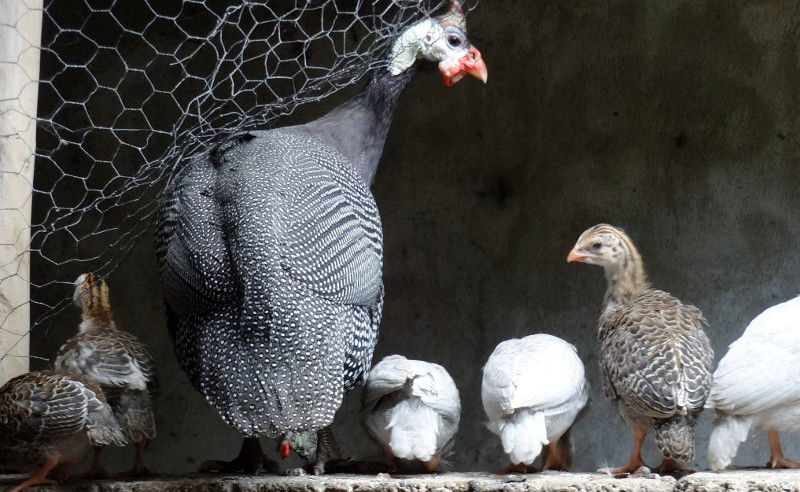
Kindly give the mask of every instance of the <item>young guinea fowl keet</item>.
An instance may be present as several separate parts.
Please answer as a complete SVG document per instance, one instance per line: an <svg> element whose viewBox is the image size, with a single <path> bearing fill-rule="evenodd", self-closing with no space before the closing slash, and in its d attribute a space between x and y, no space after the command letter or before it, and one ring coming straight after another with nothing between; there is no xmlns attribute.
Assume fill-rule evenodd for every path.
<svg viewBox="0 0 800 492"><path fill-rule="evenodd" d="M728 466L736 454L739 444L745 440L751 427L767 431L769 439L771 456L768 465L774 468L800 468L800 463L783 457L778 431L797 430L800 425L800 296L791 300L769 308L752 320L741 337L730 345L728 353L721 360L714 374L712 388L707 407L715 409L716 417L709 445L709 460L712 470L719 471Z"/></svg>
<svg viewBox="0 0 800 492"><path fill-rule="evenodd" d="M428 471L434 471L441 461L452 449L460 418L461 405L458 390L452 378L442 366L428 362L408 359L398 354L386 357L373 367L369 374L365 384L362 408L365 412L365 426L369 433L383 448L389 456L405 460L420 461Z"/></svg>
<svg viewBox="0 0 800 492"><path fill-rule="evenodd" d="M360 385L370 365L383 305L382 265L383 261L382 231L377 206L369 190L401 91L412 77L417 58L436 61L448 86L467 74L486 80L486 67L479 52L467 40L463 13L456 3L444 17L422 19L399 35L387 57L388 69L378 69L365 91L322 117L308 124L240 134L191 162L170 182L159 216L156 241L169 325L178 359L193 385L217 410L223 419L246 437L240 456L231 462L210 461L200 468L207 471L255 471L268 463L258 443L257 436L283 437L287 432L319 432L314 472L323 473L326 460L338 458L329 426L345 395Z"/></svg>
<svg viewBox="0 0 800 492"><path fill-rule="evenodd" d="M574 346L556 337L545 334L535 334L523 338L504 341L497 346L484 366L481 395L484 409L488 418L488 429L500 437L505 453L509 455L512 464L497 473L507 473L512 471L525 472L533 471L529 467L547 445L544 469L568 470L572 459L569 429L588 401L588 386L583 365Z"/></svg>
<svg viewBox="0 0 800 492"><path fill-rule="evenodd" d="M143 475L149 473L143 462L142 455L148 441L155 437L155 421L152 409L152 393L156 388L155 365L145 346L134 335L116 328L109 302L109 292L106 282L92 273L83 274L75 281L74 302L81 311L81 321L78 334L67 341L60 349L54 365L57 369L83 375L99 383L117 419L128 439L135 447L134 464L128 475ZM107 475L100 464L99 458L103 448L99 445L95 450L94 458L86 477L102 477Z"/></svg>
<svg viewBox="0 0 800 492"><path fill-rule="evenodd" d="M33 485L55 483L48 475L61 478L81 456L87 445L102 446L113 444L125 446L126 440L99 386L84 377L65 373L46 371L28 373L9 380L0 390L0 462L26 466L34 465L40 467L31 477L12 490L16 492Z"/></svg>
<svg viewBox="0 0 800 492"><path fill-rule="evenodd" d="M576 261L603 266L607 281L603 311L598 324L599 358L606 396L614 402L633 433L634 446L628 462L620 468L602 470L614 475L632 473L644 464L640 454L642 442L648 430L653 429L656 444L665 460L653 471L659 473L668 473L691 470L680 463L695 460L694 430L697 417L702 410L710 391L713 351L703 329L707 324L698 308L683 303L668 293L651 288L646 278L640 255L627 235L621 230L606 224L598 224L583 233L568 256L567 262Z"/></svg>

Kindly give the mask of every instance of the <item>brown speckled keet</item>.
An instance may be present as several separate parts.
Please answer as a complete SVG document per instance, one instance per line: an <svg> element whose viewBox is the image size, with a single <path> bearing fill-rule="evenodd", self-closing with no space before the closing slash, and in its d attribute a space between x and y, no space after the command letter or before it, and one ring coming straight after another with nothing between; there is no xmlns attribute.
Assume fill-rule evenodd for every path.
<svg viewBox="0 0 800 492"><path fill-rule="evenodd" d="M640 255L631 241L623 231L607 224L599 224L583 232L568 257L568 261L579 261L602 266L605 270L608 285L604 308L598 324L599 358L606 396L614 402L631 428L635 442L633 451L626 465L608 471L613 474L631 473L645 464L640 455L641 444L648 430L653 430L656 444L664 457L664 462L654 470L661 473L690 470L679 463L695 459L694 430L696 419L709 395L714 352L703 329L708 324L698 308L685 304L666 292L651 288L646 278Z"/></svg>
<svg viewBox="0 0 800 492"><path fill-rule="evenodd" d="M46 477L52 472L53 476L63 475L81 456L87 444L102 446L110 444L125 445L125 438L99 386L84 377L63 373L46 371L26 373L7 382L0 390L0 462L25 466L34 465L40 467L30 478L15 488L15 492L31 485L56 482Z"/></svg>
<svg viewBox="0 0 800 492"><path fill-rule="evenodd" d="M152 409L152 393L157 390L154 360L146 348L136 337L129 333L116 328L110 306L107 283L93 274L89 273L80 276L75 282L74 302L83 314L79 333L67 341L61 348L55 362L55 368L86 376L99 383L107 397L115 416L130 442L134 443L136 449L134 465L130 472L135 476L149 473L142 460L142 454L148 440L155 437L155 421ZM100 465L99 458L102 448L96 448L93 463L87 475L93 477L104 476L105 472Z"/></svg>

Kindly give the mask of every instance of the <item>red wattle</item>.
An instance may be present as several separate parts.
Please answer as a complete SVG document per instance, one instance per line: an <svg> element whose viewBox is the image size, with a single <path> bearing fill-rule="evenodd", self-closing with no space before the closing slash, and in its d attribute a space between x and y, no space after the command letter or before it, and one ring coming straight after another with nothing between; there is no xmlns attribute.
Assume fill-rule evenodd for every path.
<svg viewBox="0 0 800 492"><path fill-rule="evenodd" d="M281 446L280 450L280 454L282 458L282 459L286 459L289 455L291 450L291 447L289 442L284 442Z"/></svg>

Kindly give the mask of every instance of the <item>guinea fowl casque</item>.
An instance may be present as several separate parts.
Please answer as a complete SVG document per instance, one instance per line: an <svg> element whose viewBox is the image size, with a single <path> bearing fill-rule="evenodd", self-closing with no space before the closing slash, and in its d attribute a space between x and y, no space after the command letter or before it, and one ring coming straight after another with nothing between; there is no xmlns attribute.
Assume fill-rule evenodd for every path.
<svg viewBox="0 0 800 492"><path fill-rule="evenodd" d="M640 454L642 442L648 430L653 429L656 444L665 459L654 471L660 473L692 470L679 463L695 460L694 430L697 417L702 410L710 392L713 352L703 328L708 324L698 308L683 303L668 293L651 288L646 278L641 258L633 243L622 230L606 224L599 224L583 232L566 260L598 265L604 267L607 283L603 311L598 324L599 358L606 396L614 402L633 433L634 446L628 462L622 467L604 470L614 475L630 473L645 465Z"/></svg>
<svg viewBox="0 0 800 492"><path fill-rule="evenodd" d="M466 36L464 16L456 2L445 16L423 19L406 30L394 41L386 69L379 69L364 92L308 124L240 134L193 161L169 184L157 227L157 249L170 329L178 358L193 385L214 406L225 421L247 437L238 458L230 462L208 462L201 468L210 471L254 471L269 464L259 446L258 436L284 436L287 432L319 434L314 472L323 473L326 460L338 458L329 426L345 394L360 385L370 365L382 312L382 231L378 210L370 190L399 96L413 75L417 58L437 62L447 86L468 74L486 80L486 66Z"/></svg>
<svg viewBox="0 0 800 492"><path fill-rule="evenodd" d="M10 380L0 390L0 462L40 467L31 477L14 488L12 492L17 492L29 486L58 482L48 476L60 478L80 459L87 445L102 446L113 444L124 446L126 441L121 429L105 399L101 388L93 382L80 376L65 373L46 371L26 373Z"/></svg>
<svg viewBox="0 0 800 492"><path fill-rule="evenodd" d="M434 471L452 449L460 418L461 407L458 389L449 373L440 365L428 362L408 359L399 355L392 355L384 358L370 370L365 385L362 409L366 412L364 423L369 433L384 449L389 456L405 460L420 461L428 471Z"/></svg>
<svg viewBox="0 0 800 492"><path fill-rule="evenodd" d="M127 474L134 475L149 474L142 457L147 441L155 437L155 420L152 408L152 394L157 388L154 362L146 347L133 335L116 327L110 305L108 287L104 280L91 273L79 275L74 284L73 302L81 311L81 321L78 334L67 341L60 349L55 362L56 369L82 375L100 384L104 394L127 438L135 447L134 465ZM85 476L94 478L107 476L99 461L103 447L97 445L91 467Z"/></svg>
<svg viewBox="0 0 800 492"><path fill-rule="evenodd" d="M709 445L709 460L712 470L719 471L728 466L736 454L739 444L746 439L751 426L768 432L771 456L768 465L774 468L800 468L800 462L785 458L782 451L778 431L798 430L800 416L800 296L765 310L751 321L740 338L730 345L728 353L721 359L715 372L712 388L707 407L715 410L716 417Z"/></svg>
<svg viewBox="0 0 800 492"><path fill-rule="evenodd" d="M497 473L516 471L525 473L533 470L529 467L547 445L544 469L569 470L572 458L569 430L579 413L588 402L588 384L585 378L585 370L574 346L557 337L545 334L534 334L523 338L504 341L497 346L484 366L481 394L484 409L488 418L488 429L500 437L504 451L510 457L512 464Z"/></svg>

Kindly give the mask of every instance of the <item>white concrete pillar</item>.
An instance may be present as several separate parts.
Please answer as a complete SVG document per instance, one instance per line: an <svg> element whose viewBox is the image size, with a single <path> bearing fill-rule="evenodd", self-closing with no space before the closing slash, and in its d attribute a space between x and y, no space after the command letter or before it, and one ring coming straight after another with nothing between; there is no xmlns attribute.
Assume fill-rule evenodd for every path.
<svg viewBox="0 0 800 492"><path fill-rule="evenodd" d="M30 311L29 307L30 287L29 250L35 145L42 14L42 0L0 0L0 300L5 297L7 304L0 302L0 385L10 378L29 370L29 341Z"/></svg>

